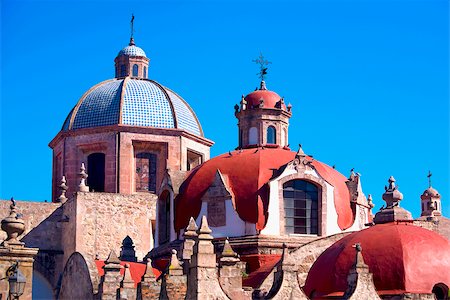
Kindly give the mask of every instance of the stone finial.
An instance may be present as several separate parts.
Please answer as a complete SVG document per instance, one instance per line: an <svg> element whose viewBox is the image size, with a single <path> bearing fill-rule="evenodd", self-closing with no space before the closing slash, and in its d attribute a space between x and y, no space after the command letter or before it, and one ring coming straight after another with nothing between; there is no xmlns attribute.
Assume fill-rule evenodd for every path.
<svg viewBox="0 0 450 300"><path fill-rule="evenodd" d="M354 169L353 167L350 171L350 175L348 179L351 181L353 181L355 179L356 175L354 171Z"/></svg>
<svg viewBox="0 0 450 300"><path fill-rule="evenodd" d="M356 251L356 256L355 261L353 266L356 268L360 268L362 267L367 268L367 266L364 261L362 254L362 247L360 243L357 243L351 247L354 247Z"/></svg>
<svg viewBox="0 0 450 300"><path fill-rule="evenodd" d="M85 165L86 164L82 163L81 164L79 175L80 179L79 190L81 192L89 192L89 188L86 184L86 179L88 178L88 174L85 171Z"/></svg>
<svg viewBox="0 0 450 300"><path fill-rule="evenodd" d="M303 145L299 144L299 148L297 152L295 157L297 158L304 157L306 156L302 148L302 146Z"/></svg>
<svg viewBox="0 0 450 300"><path fill-rule="evenodd" d="M207 218L204 214L202 217L200 228L198 230L198 239L201 240L212 240L213 238L213 236L209 234L213 232L212 231L209 227L208 223Z"/></svg>
<svg viewBox="0 0 450 300"><path fill-rule="evenodd" d="M285 243L283 243L283 247L282 262L282 266L283 270L289 269L289 270L293 269L291 268L296 265L295 261L291 255L289 255L289 249Z"/></svg>
<svg viewBox="0 0 450 300"><path fill-rule="evenodd" d="M144 274L142 280L146 282L152 281L156 281L156 278L153 272L153 268L152 266L151 259L149 258L147 258L146 263L146 269Z"/></svg>
<svg viewBox="0 0 450 300"><path fill-rule="evenodd" d="M171 262L170 260L169 271L169 275L183 275L183 268L180 263L177 256L177 251L174 249L172 249Z"/></svg>
<svg viewBox="0 0 450 300"><path fill-rule="evenodd" d="M246 96L242 95L240 104L241 106L241 110L246 110L247 108L247 100L246 102L245 97Z"/></svg>
<svg viewBox="0 0 450 300"><path fill-rule="evenodd" d="M373 195L369 194L367 199L368 205L370 209L373 209L375 205L374 206L372 196Z"/></svg>
<svg viewBox="0 0 450 300"><path fill-rule="evenodd" d="M236 103L234 107L235 113L236 115L239 111L239 107Z"/></svg>
<svg viewBox="0 0 450 300"><path fill-rule="evenodd" d="M264 80L261 80L260 85L260 90L267 90L266 84Z"/></svg>
<svg viewBox="0 0 450 300"><path fill-rule="evenodd" d="M373 282L373 278L371 273L369 272L369 268L367 264L365 264L362 253L362 248L360 244L356 243L353 247L355 248L356 254L355 260L353 264L347 277L347 288L343 296L343 299L352 300L381 300L378 295Z"/></svg>
<svg viewBox="0 0 450 300"><path fill-rule="evenodd" d="M187 227L186 226L186 231L184 233L185 238L187 236L193 237L197 236L197 233L198 227L196 223L194 218L192 216L189 221L189 223Z"/></svg>
<svg viewBox="0 0 450 300"><path fill-rule="evenodd" d="M386 207L381 207L379 212L377 212L373 220L375 224L379 224L397 221L407 221L412 220L412 216L410 212L404 209L399 206L399 201L403 199L403 195L398 190L398 186L395 185L395 180L393 176L391 176L388 181L390 182L388 187L385 186L385 192L382 197L385 202L386 200Z"/></svg>
<svg viewBox="0 0 450 300"><path fill-rule="evenodd" d="M385 192L382 196L382 200L386 201L386 208L391 208L395 206L399 206L399 202L403 199L403 194L398 190L398 186L395 185L395 178L391 175L389 179L388 178L389 185L387 188L385 185Z"/></svg>
<svg viewBox="0 0 450 300"><path fill-rule="evenodd" d="M130 265L131 264L127 263L123 266L125 267L124 274L124 275L121 286L124 288L134 288L134 286L135 284L133 279L132 278L130 269Z"/></svg>
<svg viewBox="0 0 450 300"><path fill-rule="evenodd" d="M105 261L105 268L108 265L120 265L120 261L121 262L117 256L114 250L111 250L109 255L107 259Z"/></svg>
<svg viewBox="0 0 450 300"><path fill-rule="evenodd" d="M133 241L130 236L127 235L122 242L121 250L120 255L120 259L124 261L128 261L135 262L137 261L136 254L133 243Z"/></svg>
<svg viewBox="0 0 450 300"><path fill-rule="evenodd" d="M287 107L287 111L290 112L292 111L292 105L290 102Z"/></svg>
<svg viewBox="0 0 450 300"><path fill-rule="evenodd" d="M221 255L222 259L224 257L234 257L234 258L238 257L238 255L232 248L229 242L228 238L228 236L226 240L225 240L223 249Z"/></svg>
<svg viewBox="0 0 450 300"><path fill-rule="evenodd" d="M65 203L67 201L66 192L68 190L68 186L66 184L67 182L65 177L63 174L61 181L61 185L60 183L59 187L61 191L61 195L58 197L57 201L61 203Z"/></svg>
<svg viewBox="0 0 450 300"><path fill-rule="evenodd" d="M6 245L10 244L11 245L22 246L25 244L18 240L18 236L20 236L25 230L25 226L24 221L21 217L21 215L17 213L16 205L16 201L11 197L10 212L8 217L4 218L1 222L1 228L6 232L7 236L6 240L1 245Z"/></svg>

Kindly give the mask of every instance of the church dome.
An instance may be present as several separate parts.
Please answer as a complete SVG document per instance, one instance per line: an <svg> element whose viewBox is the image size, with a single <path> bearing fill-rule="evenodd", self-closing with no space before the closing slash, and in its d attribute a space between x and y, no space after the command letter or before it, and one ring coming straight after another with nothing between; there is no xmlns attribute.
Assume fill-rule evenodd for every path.
<svg viewBox="0 0 450 300"><path fill-rule="evenodd" d="M440 195L438 191L432 187L430 186L429 188L425 190L421 196L421 199L427 199L431 197L436 198L436 197L440 198Z"/></svg>
<svg viewBox="0 0 450 300"><path fill-rule="evenodd" d="M141 56L146 57L146 55L143 49L134 45L135 44L133 44L126 46L126 47L119 51L118 56L123 56L121 55L128 56Z"/></svg>
<svg viewBox="0 0 450 300"><path fill-rule="evenodd" d="M373 278L376 289L380 295L386 295L410 293L415 294L431 294L434 285L441 283L450 284L450 242L435 232L416 226L409 222L398 222L379 224L364 230L350 234L332 245L319 256L309 272L304 289L307 295L314 293L315 297L341 297L347 288L347 277L350 269L355 259L355 252L354 245L360 243L365 263L369 266L369 271L373 274Z"/></svg>
<svg viewBox="0 0 450 300"><path fill-rule="evenodd" d="M76 105L69 114L64 123L62 130L71 130L113 125L120 125L141 127L168 128L182 129L199 136L203 136L201 126L194 112L187 103L176 93L152 80L126 77L107 80L96 85L87 91L80 99Z"/></svg>
<svg viewBox="0 0 450 300"><path fill-rule="evenodd" d="M254 148L233 151L208 160L191 172L180 188L180 192L175 201L175 230L186 228L191 216L195 218L199 215L201 209L202 197L213 181L218 170L227 178L227 183L231 189L236 210L240 218L247 222L256 224L257 229L261 230L265 227L268 217L267 204L269 200L269 189L267 184L273 176L275 170L279 169L296 158L296 152L281 148L260 148L256 150ZM349 228L354 223L354 218L350 203L350 195L346 184L347 178L334 169L314 159L312 164L316 171L328 182L334 186L334 204L338 217L338 224L341 229Z"/></svg>
<svg viewBox="0 0 450 300"><path fill-rule="evenodd" d="M264 81L262 81L260 89L254 91L249 94L244 98L247 102L248 108L259 107L261 100L264 108L277 108L277 103L282 104L278 108L287 109L283 102L281 97L275 92L271 91L267 89Z"/></svg>

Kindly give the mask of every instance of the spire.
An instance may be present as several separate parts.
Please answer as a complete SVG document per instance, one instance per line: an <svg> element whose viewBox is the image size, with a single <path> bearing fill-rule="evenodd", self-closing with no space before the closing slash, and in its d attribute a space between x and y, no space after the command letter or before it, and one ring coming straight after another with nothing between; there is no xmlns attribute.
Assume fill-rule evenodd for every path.
<svg viewBox="0 0 450 300"><path fill-rule="evenodd" d="M130 21L131 30L130 41L129 46L131 46L135 45L134 38L134 14L132 14L131 23Z"/></svg>

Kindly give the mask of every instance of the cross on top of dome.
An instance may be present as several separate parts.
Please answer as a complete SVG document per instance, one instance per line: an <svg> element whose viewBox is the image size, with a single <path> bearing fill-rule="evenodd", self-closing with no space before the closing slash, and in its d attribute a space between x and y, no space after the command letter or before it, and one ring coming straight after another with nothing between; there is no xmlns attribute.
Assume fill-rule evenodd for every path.
<svg viewBox="0 0 450 300"><path fill-rule="evenodd" d="M258 74L260 79L261 79L261 88L259 89L266 89L265 86L265 84L263 84L265 80L265 77L267 74L268 65L272 63L271 62L265 59L261 52L260 55L257 59L253 60L252 61L260 65L260 72L256 74Z"/></svg>

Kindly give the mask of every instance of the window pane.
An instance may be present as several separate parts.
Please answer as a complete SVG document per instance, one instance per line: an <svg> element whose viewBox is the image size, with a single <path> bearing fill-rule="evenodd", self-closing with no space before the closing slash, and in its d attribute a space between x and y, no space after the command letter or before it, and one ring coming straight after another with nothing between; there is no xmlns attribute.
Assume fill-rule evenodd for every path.
<svg viewBox="0 0 450 300"><path fill-rule="evenodd" d="M318 188L313 184L303 180L293 180L285 183L283 186L284 206L285 212L285 233L314 234L318 234Z"/></svg>

